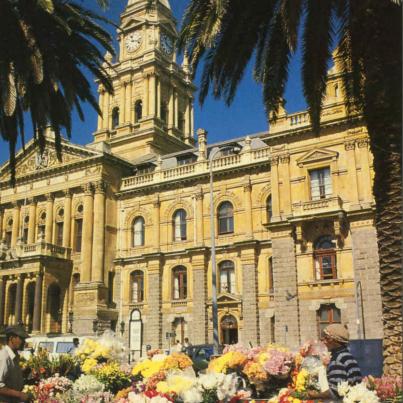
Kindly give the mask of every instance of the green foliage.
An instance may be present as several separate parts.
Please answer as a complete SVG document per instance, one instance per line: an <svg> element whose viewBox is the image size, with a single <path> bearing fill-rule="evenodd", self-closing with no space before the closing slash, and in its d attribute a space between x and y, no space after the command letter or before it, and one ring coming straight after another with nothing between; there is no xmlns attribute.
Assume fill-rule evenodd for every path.
<svg viewBox="0 0 403 403"><path fill-rule="evenodd" d="M72 0L43 0L35 1L13 0L2 0L0 4L0 134L9 143L12 180L14 179L15 147L18 136L24 141L24 112L28 113L32 121L34 133L43 152L45 142L44 131L49 124L55 133L57 157L61 159L61 143L60 132L63 127L69 137L71 133L71 117L73 110L77 111L80 118L84 119L80 103L87 102L100 114L100 110L96 99L91 91L90 83L85 76L85 71L91 72L107 91L112 92L112 88L103 54L106 50L113 54L111 37L99 23L106 20ZM100 1L104 5L108 5L105 0Z"/></svg>

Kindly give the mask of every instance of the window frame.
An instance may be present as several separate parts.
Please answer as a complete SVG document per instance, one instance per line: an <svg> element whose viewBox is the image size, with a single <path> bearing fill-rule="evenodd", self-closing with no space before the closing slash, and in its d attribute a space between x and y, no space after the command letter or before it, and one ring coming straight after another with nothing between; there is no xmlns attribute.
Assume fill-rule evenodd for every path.
<svg viewBox="0 0 403 403"><path fill-rule="evenodd" d="M172 269L172 284L171 288L172 300L186 300L188 295L188 289L187 268L184 266L177 266ZM176 283L176 277L178 280L178 296L175 295L176 293L175 285Z"/></svg>
<svg viewBox="0 0 403 403"><path fill-rule="evenodd" d="M120 111L119 107L115 107L112 109L111 116L111 126L112 130L114 130L119 126L120 122Z"/></svg>
<svg viewBox="0 0 403 403"><path fill-rule="evenodd" d="M313 251L314 267L314 276L315 280L319 281L324 280L333 280L337 279L337 270L336 247L332 238L329 234L318 237L314 245ZM329 257L331 262L331 274L324 274L324 258L326 258ZM333 248L323 248L317 244L328 242L333 245ZM319 270L319 279L318 276L318 268Z"/></svg>
<svg viewBox="0 0 403 403"><path fill-rule="evenodd" d="M144 302L144 272L140 270L136 270L130 273L130 299L131 303L140 303ZM137 288L136 293L137 294L136 298L132 298L134 297L134 286L135 282L137 284ZM141 281L136 281L139 280ZM139 286L140 283L140 288Z"/></svg>
<svg viewBox="0 0 403 403"><path fill-rule="evenodd" d="M313 168L308 170L309 184L309 192L310 200L313 201L324 200L329 198L333 196L333 191L331 171L331 167L329 165L320 167ZM319 197L313 195L312 175L315 171L318 173L318 181ZM328 187L326 183L325 174L323 177L323 184L320 183L322 177L319 177L319 173L327 171L329 180Z"/></svg>
<svg viewBox="0 0 403 403"><path fill-rule="evenodd" d="M82 249L82 242L83 222L83 218L81 217L76 217L74 220L74 242L73 244L74 248L74 252L79 253L81 253Z"/></svg>
<svg viewBox="0 0 403 403"><path fill-rule="evenodd" d="M138 123L143 117L143 103L141 99L139 99L135 101L134 106L134 113L135 123Z"/></svg>
<svg viewBox="0 0 403 403"><path fill-rule="evenodd" d="M336 307L335 303L328 303L324 304L321 304L318 310L317 311L317 324L318 334L321 338L323 329L329 325L335 323L340 324L342 323L341 318L341 311L340 309ZM322 309L326 309L327 315L327 321L322 321L321 316ZM334 318L334 312L337 311L340 319L339 321L335 321Z"/></svg>
<svg viewBox="0 0 403 403"><path fill-rule="evenodd" d="M235 294L237 288L236 284L235 265L233 261L229 260L225 260L220 262L218 266L218 275L219 293ZM225 290L223 289L222 280L222 275L224 272L226 275L226 279L227 289Z"/></svg>
<svg viewBox="0 0 403 403"><path fill-rule="evenodd" d="M234 208L233 204L229 201L222 201L217 208L217 215L216 213L217 221L217 234L220 235L233 234L234 232ZM227 214L225 215L221 212L224 208L226 205L231 207L231 214ZM221 223L225 223L225 229L223 225L224 230L222 230Z"/></svg>
<svg viewBox="0 0 403 403"><path fill-rule="evenodd" d="M131 237L131 245L133 248L145 246L145 221L144 217L140 216L136 216L133 220L132 222ZM141 222L141 227L140 229L136 229L137 222ZM138 243L137 238L138 240L137 236L139 236L140 240Z"/></svg>
<svg viewBox="0 0 403 403"><path fill-rule="evenodd" d="M178 242L182 241L187 240L187 213L185 209L181 208L176 210L175 211L172 217L172 230L173 234L172 238L174 242ZM177 230L179 230L179 235L177 238ZM177 221L177 215L179 218L179 224Z"/></svg>

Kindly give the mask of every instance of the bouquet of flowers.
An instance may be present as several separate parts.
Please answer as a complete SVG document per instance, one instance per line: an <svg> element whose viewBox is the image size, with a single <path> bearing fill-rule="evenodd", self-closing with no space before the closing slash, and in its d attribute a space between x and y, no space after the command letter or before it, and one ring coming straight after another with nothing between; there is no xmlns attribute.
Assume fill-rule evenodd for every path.
<svg viewBox="0 0 403 403"><path fill-rule="evenodd" d="M58 374L54 376L46 379L41 380L37 386L32 388L28 386L24 391L28 393L32 398L34 400L38 402L56 402L60 401L61 396L72 388L73 384L70 380L65 377L58 376Z"/></svg>
<svg viewBox="0 0 403 403"><path fill-rule="evenodd" d="M368 389L376 392L377 395L381 401L386 401L395 403L403 401L402 390L402 379L399 377L388 376L384 376L380 378L376 378L371 376L367 376L364 380Z"/></svg>
<svg viewBox="0 0 403 403"><path fill-rule="evenodd" d="M83 372L89 372L89 368L99 363L113 361L118 362L122 360L125 350L123 342L111 331L107 329L101 337L96 340L92 339L85 339L84 341L75 351L76 356L83 362Z"/></svg>
<svg viewBox="0 0 403 403"><path fill-rule="evenodd" d="M131 383L131 375L127 372L122 369L118 363L113 362L111 363L106 363L100 364L94 367L90 372L104 387L104 390L116 393L120 390L129 387Z"/></svg>
<svg viewBox="0 0 403 403"><path fill-rule="evenodd" d="M374 391L369 390L366 386L365 382L362 382L354 386L349 385L348 382L343 382L338 385L338 393L343 399L343 403L379 403L380 401L377 395Z"/></svg>

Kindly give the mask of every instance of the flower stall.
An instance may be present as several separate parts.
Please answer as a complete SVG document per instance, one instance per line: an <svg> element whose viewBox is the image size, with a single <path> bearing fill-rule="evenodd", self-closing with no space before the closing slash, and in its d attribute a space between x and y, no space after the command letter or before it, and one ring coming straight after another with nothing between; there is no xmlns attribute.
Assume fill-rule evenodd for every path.
<svg viewBox="0 0 403 403"><path fill-rule="evenodd" d="M148 356L130 366L123 363L125 352L123 342L111 332L107 332L97 339L86 339L76 351L74 357L69 355L52 358L45 352L38 354L23 362L23 367L26 379L25 392L29 394L34 402L67 403L79 402L86 403L211 403L219 402L238 403L248 402L291 403L310 402L307 397L307 390L325 391L328 387L326 375L326 367L330 357L326 348L319 342L306 342L297 352L280 345L270 345L251 348L247 348L239 344L225 347L222 355L213 359L204 373L195 374L192 360L183 353L164 354L159 350L150 351ZM344 403L354 403L401 402L402 384L400 379L389 377L376 378L368 377L357 385L340 384L338 392Z"/></svg>

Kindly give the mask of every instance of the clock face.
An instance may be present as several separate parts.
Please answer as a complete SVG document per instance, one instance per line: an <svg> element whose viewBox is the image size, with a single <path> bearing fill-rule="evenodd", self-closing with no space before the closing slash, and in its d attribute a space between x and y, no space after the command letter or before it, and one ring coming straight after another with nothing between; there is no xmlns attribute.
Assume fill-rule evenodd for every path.
<svg viewBox="0 0 403 403"><path fill-rule="evenodd" d="M171 38L165 34L162 34L161 37L161 47L164 52L169 55L172 54L173 50L173 42Z"/></svg>
<svg viewBox="0 0 403 403"><path fill-rule="evenodd" d="M140 46L142 38L140 32L136 31L131 33L126 37L125 43L127 51L130 52L137 50Z"/></svg>

